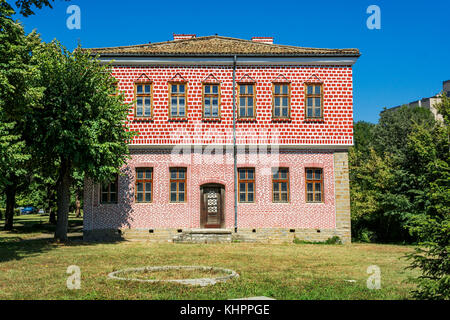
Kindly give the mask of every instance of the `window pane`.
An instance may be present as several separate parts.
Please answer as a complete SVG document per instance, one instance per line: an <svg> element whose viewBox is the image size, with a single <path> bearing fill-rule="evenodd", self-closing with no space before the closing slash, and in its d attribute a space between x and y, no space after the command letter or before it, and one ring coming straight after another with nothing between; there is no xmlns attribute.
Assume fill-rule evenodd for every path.
<svg viewBox="0 0 450 320"><path fill-rule="evenodd" d="M273 196L273 200L276 201L280 201L279 193L274 193Z"/></svg>
<svg viewBox="0 0 450 320"><path fill-rule="evenodd" d="M280 94L280 85L275 85L275 86L274 90L275 94Z"/></svg>
<svg viewBox="0 0 450 320"><path fill-rule="evenodd" d="M312 107L313 105L313 98L307 98L307 105L308 107Z"/></svg>
<svg viewBox="0 0 450 320"><path fill-rule="evenodd" d="M171 101L171 105L176 107L177 105L177 98L176 97L172 97Z"/></svg>
<svg viewBox="0 0 450 320"><path fill-rule="evenodd" d="M322 201L321 193L320 192L316 192L315 197L315 201L320 202Z"/></svg>
<svg viewBox="0 0 450 320"><path fill-rule="evenodd" d="M185 194L183 193L179 193L179 198L178 196L179 200L177 201L181 202L184 202L185 198Z"/></svg>
<svg viewBox="0 0 450 320"><path fill-rule="evenodd" d="M185 91L185 85L184 84L180 84L179 87L179 93L184 93Z"/></svg>
<svg viewBox="0 0 450 320"><path fill-rule="evenodd" d="M282 93L284 94L288 94L288 85L283 85L283 89Z"/></svg>
<svg viewBox="0 0 450 320"><path fill-rule="evenodd" d="M146 107L145 110L145 116L147 116L147 117L151 115L151 108L150 107Z"/></svg>
<svg viewBox="0 0 450 320"><path fill-rule="evenodd" d="M281 196L281 201L286 202L288 201L287 193L282 193Z"/></svg>
<svg viewBox="0 0 450 320"><path fill-rule="evenodd" d="M151 198L151 193L145 193L145 201L147 202L151 202L152 201Z"/></svg>
<svg viewBox="0 0 450 320"><path fill-rule="evenodd" d="M247 173L248 171L247 175L249 180L255 179L254 178L254 171L252 170L248 170Z"/></svg>
<svg viewBox="0 0 450 320"><path fill-rule="evenodd" d="M283 192L287 192L287 183L281 183L281 191Z"/></svg>
<svg viewBox="0 0 450 320"><path fill-rule="evenodd" d="M320 192L321 190L321 183L315 183L315 190Z"/></svg>
<svg viewBox="0 0 450 320"><path fill-rule="evenodd" d="M253 202L254 200L254 194L252 193L248 193L248 202Z"/></svg>
<svg viewBox="0 0 450 320"><path fill-rule="evenodd" d="M151 179L152 177L152 170L147 169L145 172L145 175L147 179Z"/></svg>
<svg viewBox="0 0 450 320"><path fill-rule="evenodd" d="M279 97L275 97L275 101L274 102L276 103L274 103L276 107L279 106L280 106L280 98Z"/></svg>
<svg viewBox="0 0 450 320"><path fill-rule="evenodd" d="M239 201L241 202L245 202L246 201L245 197L245 193L240 193L239 196Z"/></svg>
<svg viewBox="0 0 450 320"><path fill-rule="evenodd" d="M179 114L177 115L181 116L185 116L185 108L184 106L180 106L179 109Z"/></svg>
<svg viewBox="0 0 450 320"><path fill-rule="evenodd" d="M313 94L313 86L308 85L307 88L307 94Z"/></svg>
<svg viewBox="0 0 450 320"><path fill-rule="evenodd" d="M149 183L146 183L145 186L145 191L147 192L151 192L152 186L151 185L153 184Z"/></svg>
<svg viewBox="0 0 450 320"><path fill-rule="evenodd" d="M138 193L137 196L137 202L143 202L143 193Z"/></svg>
<svg viewBox="0 0 450 320"><path fill-rule="evenodd" d="M143 191L143 183L137 183L137 190L138 192Z"/></svg>
<svg viewBox="0 0 450 320"><path fill-rule="evenodd" d="M142 94L143 92L143 86L141 85L137 85L137 92L138 94Z"/></svg>
<svg viewBox="0 0 450 320"><path fill-rule="evenodd" d="M179 183L179 192L184 192L185 188L185 184L183 183Z"/></svg>
<svg viewBox="0 0 450 320"><path fill-rule="evenodd" d="M288 115L288 108L286 107L282 109L282 115L283 117L287 117Z"/></svg>
<svg viewBox="0 0 450 320"><path fill-rule="evenodd" d="M315 98L315 105L316 107L320 107L321 105L321 98Z"/></svg>
<svg viewBox="0 0 450 320"><path fill-rule="evenodd" d="M239 105L241 106L245 106L245 102L246 100L243 96L242 98L241 96Z"/></svg>
<svg viewBox="0 0 450 320"><path fill-rule="evenodd" d="M273 186L273 191L278 192L279 190L279 183L274 183Z"/></svg>
<svg viewBox="0 0 450 320"><path fill-rule="evenodd" d="M315 94L320 94L321 92L321 86L320 85L316 85L315 88Z"/></svg>
<svg viewBox="0 0 450 320"><path fill-rule="evenodd" d="M314 117L321 117L321 109L322 108L318 107L316 108L315 109L315 113Z"/></svg>
<svg viewBox="0 0 450 320"><path fill-rule="evenodd" d="M171 202L176 202L176 193L171 193Z"/></svg>
<svg viewBox="0 0 450 320"><path fill-rule="evenodd" d="M308 180L312 180L313 176L313 170L309 169L308 169L306 171L307 178Z"/></svg>
<svg viewBox="0 0 450 320"><path fill-rule="evenodd" d="M313 112L312 108L308 108L307 111L307 117L313 117Z"/></svg>
<svg viewBox="0 0 450 320"><path fill-rule="evenodd" d="M245 107L241 107L240 109L239 116L241 117L245 117L246 116L245 113Z"/></svg>
<svg viewBox="0 0 450 320"><path fill-rule="evenodd" d="M253 94L253 85L248 85L247 88L247 93L249 94Z"/></svg>
<svg viewBox="0 0 450 320"><path fill-rule="evenodd" d="M218 108L217 106L213 106L212 111L212 116L217 117L218 115Z"/></svg>
<svg viewBox="0 0 450 320"><path fill-rule="evenodd" d="M107 202L108 200L108 194L106 193L102 193L102 202Z"/></svg>
<svg viewBox="0 0 450 320"><path fill-rule="evenodd" d="M279 117L280 115L280 107L275 107L274 111L274 115L275 117Z"/></svg>
<svg viewBox="0 0 450 320"><path fill-rule="evenodd" d="M150 85L145 85L144 89L146 94L149 94L151 90L150 89Z"/></svg>
<svg viewBox="0 0 450 320"><path fill-rule="evenodd" d="M307 190L308 192L313 191L313 184L311 183L307 183Z"/></svg>
<svg viewBox="0 0 450 320"><path fill-rule="evenodd" d="M211 115L210 108L205 106L204 111L204 116L206 117L210 117Z"/></svg>
<svg viewBox="0 0 450 320"><path fill-rule="evenodd" d="M321 180L321 175L322 171L320 170L315 170L315 180Z"/></svg>
<svg viewBox="0 0 450 320"><path fill-rule="evenodd" d="M148 97L146 97L144 102L145 106L150 106L151 104L151 99Z"/></svg>
<svg viewBox="0 0 450 320"><path fill-rule="evenodd" d="M313 193L308 193L307 196L307 201L309 202L313 202L314 201L313 198Z"/></svg>
<svg viewBox="0 0 450 320"><path fill-rule="evenodd" d="M218 106L218 99L217 98L213 98L212 102L213 106Z"/></svg>
<svg viewBox="0 0 450 320"><path fill-rule="evenodd" d="M177 85L173 85L171 86L172 90L171 88L172 93L177 93L178 92L177 88L178 89Z"/></svg>
<svg viewBox="0 0 450 320"><path fill-rule="evenodd" d="M185 177L185 170L183 169L179 169L178 174L179 179L184 179Z"/></svg>
<svg viewBox="0 0 450 320"><path fill-rule="evenodd" d="M253 98L252 97L248 97L247 100L247 106L252 107L253 107Z"/></svg>
<svg viewBox="0 0 450 320"><path fill-rule="evenodd" d="M141 170L137 170L137 177L138 179L142 179L144 176L144 172Z"/></svg>
<svg viewBox="0 0 450 320"><path fill-rule="evenodd" d="M114 193L110 193L110 202L116 202L117 200L117 196L115 192Z"/></svg>
<svg viewBox="0 0 450 320"><path fill-rule="evenodd" d="M174 182L173 183L172 181L171 186L170 188L171 192L176 192L177 188L177 184Z"/></svg>
<svg viewBox="0 0 450 320"><path fill-rule="evenodd" d="M286 169L282 169L281 172L281 179L287 179L288 171Z"/></svg>
<svg viewBox="0 0 450 320"><path fill-rule="evenodd" d="M252 107L248 107L247 112L247 116L249 117L253 117L253 108Z"/></svg>
<svg viewBox="0 0 450 320"><path fill-rule="evenodd" d="M244 180L245 180L245 172L247 172L243 169L239 170L239 179Z"/></svg>
<svg viewBox="0 0 450 320"><path fill-rule="evenodd" d="M253 183L249 183L248 182L247 187L248 192L253 192L254 190L254 184Z"/></svg>
<svg viewBox="0 0 450 320"><path fill-rule="evenodd" d="M210 98L209 97L205 97L205 102L204 100L205 107L208 106L209 107L211 103Z"/></svg>
<svg viewBox="0 0 450 320"><path fill-rule="evenodd" d="M205 87L205 94L210 94L211 90L211 86L207 85Z"/></svg>
<svg viewBox="0 0 450 320"><path fill-rule="evenodd" d="M288 105L288 98L287 97L283 97L282 101L282 105L287 107Z"/></svg>
<svg viewBox="0 0 450 320"><path fill-rule="evenodd" d="M212 90L214 94L217 94L218 92L218 87L219 86L215 85L211 88L214 90Z"/></svg>

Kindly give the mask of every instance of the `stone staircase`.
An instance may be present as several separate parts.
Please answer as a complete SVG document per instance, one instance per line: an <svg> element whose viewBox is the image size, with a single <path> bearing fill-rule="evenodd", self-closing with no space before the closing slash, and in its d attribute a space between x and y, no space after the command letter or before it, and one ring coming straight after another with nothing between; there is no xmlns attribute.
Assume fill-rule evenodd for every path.
<svg viewBox="0 0 450 320"><path fill-rule="evenodd" d="M173 242L178 243L231 243L232 239L232 230L222 229L204 228L206 229L192 229L184 230L173 238Z"/></svg>

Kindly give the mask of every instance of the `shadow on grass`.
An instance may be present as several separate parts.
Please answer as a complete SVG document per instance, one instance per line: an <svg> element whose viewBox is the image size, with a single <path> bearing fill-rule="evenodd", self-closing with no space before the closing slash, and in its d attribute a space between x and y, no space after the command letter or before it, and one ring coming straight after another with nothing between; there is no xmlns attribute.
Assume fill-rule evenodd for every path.
<svg viewBox="0 0 450 320"><path fill-rule="evenodd" d="M57 243L51 238L47 237L45 238L23 239L19 237L0 237L0 263L15 260L19 260L43 254L60 247L69 246L71 247L76 246L89 246L98 245L98 242L87 242L83 241L83 237L80 235L73 235L68 237L68 242L62 243ZM124 240L118 239L120 240L106 242L102 242L102 244L107 243L117 243Z"/></svg>
<svg viewBox="0 0 450 320"><path fill-rule="evenodd" d="M9 231L10 234L28 234L35 233L54 234L56 226L48 222L48 216L39 216L35 216L23 217L15 217L13 230ZM69 219L68 225L68 233L82 232L83 224L83 219ZM0 228L3 226L1 224Z"/></svg>

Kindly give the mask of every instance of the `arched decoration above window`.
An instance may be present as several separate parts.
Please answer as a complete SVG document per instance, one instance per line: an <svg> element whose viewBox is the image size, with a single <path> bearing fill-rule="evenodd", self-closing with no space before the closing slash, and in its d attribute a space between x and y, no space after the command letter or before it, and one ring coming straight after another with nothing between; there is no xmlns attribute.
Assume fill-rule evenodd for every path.
<svg viewBox="0 0 450 320"><path fill-rule="evenodd" d="M202 80L202 83L216 84L220 84L220 82L214 75L214 74L210 73L212 74L210 74Z"/></svg>
<svg viewBox="0 0 450 320"><path fill-rule="evenodd" d="M256 83L256 81L251 77L247 74L244 74L241 78L241 79L236 82L240 83Z"/></svg>
<svg viewBox="0 0 450 320"><path fill-rule="evenodd" d="M310 75L306 80L305 83L323 83L323 81L315 74Z"/></svg>
<svg viewBox="0 0 450 320"><path fill-rule="evenodd" d="M138 83L152 83L152 80L144 73L143 73L133 82Z"/></svg>
<svg viewBox="0 0 450 320"><path fill-rule="evenodd" d="M280 73L272 82L273 83L290 83L290 82L286 77L286 76Z"/></svg>
<svg viewBox="0 0 450 320"><path fill-rule="evenodd" d="M182 82L186 83L188 82L180 73L176 73L169 81L170 82Z"/></svg>

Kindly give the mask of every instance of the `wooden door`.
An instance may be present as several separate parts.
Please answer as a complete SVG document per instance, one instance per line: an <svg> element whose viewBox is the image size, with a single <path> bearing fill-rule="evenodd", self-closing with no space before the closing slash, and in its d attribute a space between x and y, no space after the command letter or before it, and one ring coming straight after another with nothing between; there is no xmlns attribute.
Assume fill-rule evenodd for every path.
<svg viewBox="0 0 450 320"><path fill-rule="evenodd" d="M220 228L222 224L223 210L223 202L221 188L213 186L215 187L203 187L201 194L201 226L205 228Z"/></svg>

